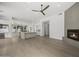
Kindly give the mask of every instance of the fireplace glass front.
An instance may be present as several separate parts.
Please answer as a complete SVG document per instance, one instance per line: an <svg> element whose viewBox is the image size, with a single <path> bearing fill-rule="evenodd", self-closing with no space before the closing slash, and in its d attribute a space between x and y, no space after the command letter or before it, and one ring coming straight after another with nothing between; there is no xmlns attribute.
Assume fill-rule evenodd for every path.
<svg viewBox="0 0 79 59"><path fill-rule="evenodd" d="M79 41L79 29L68 29L67 32L67 37L74 40Z"/></svg>

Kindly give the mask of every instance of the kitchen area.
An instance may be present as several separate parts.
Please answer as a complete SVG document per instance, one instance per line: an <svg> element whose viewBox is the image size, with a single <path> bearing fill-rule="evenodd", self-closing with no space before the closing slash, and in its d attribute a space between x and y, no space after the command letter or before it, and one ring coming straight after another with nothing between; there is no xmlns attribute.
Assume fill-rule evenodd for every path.
<svg viewBox="0 0 79 59"><path fill-rule="evenodd" d="M0 39L6 39L4 38L8 36L9 29L9 26L6 24L0 24Z"/></svg>
<svg viewBox="0 0 79 59"><path fill-rule="evenodd" d="M10 39L14 38L15 39L27 39L35 37L37 35L36 31L35 26L30 26L19 24L0 24L0 39Z"/></svg>

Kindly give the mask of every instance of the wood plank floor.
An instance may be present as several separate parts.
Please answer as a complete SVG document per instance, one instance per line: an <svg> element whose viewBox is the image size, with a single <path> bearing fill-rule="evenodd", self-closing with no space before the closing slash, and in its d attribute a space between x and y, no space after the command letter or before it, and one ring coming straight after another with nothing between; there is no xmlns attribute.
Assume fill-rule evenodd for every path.
<svg viewBox="0 0 79 59"><path fill-rule="evenodd" d="M60 40L45 38L47 37L37 37L35 38L23 40L19 39L19 40L15 42L14 40L14 42L10 39L6 39L5 41L0 41L0 56L5 57L5 56L8 57L6 56L11 57L76 57L77 56L78 58L79 54L79 48L78 48L71 46ZM8 41L10 40L10 42Z"/></svg>

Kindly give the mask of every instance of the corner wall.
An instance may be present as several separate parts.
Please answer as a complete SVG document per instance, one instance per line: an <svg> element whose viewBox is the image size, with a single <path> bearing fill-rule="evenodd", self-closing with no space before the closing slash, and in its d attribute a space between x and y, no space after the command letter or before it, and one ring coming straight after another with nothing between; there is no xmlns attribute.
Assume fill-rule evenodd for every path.
<svg viewBox="0 0 79 59"><path fill-rule="evenodd" d="M79 48L79 41L76 41L69 38L67 38L67 29L79 29L79 2L75 3L72 7L65 11L65 34L64 41L69 44L75 47Z"/></svg>
<svg viewBox="0 0 79 59"><path fill-rule="evenodd" d="M67 29L79 29L79 2L78 2L76 3L72 6L72 7L65 11L65 37L67 37Z"/></svg>

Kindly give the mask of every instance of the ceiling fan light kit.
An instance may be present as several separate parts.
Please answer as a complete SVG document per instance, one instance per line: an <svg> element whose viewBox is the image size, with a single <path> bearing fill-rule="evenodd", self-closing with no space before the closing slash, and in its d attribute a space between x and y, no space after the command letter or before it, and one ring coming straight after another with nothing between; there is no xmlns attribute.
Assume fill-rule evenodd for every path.
<svg viewBox="0 0 79 59"><path fill-rule="evenodd" d="M48 9L49 5L47 5L44 9L43 7L42 9L43 5L42 3L41 6L41 10L31 10L35 12L41 12L44 16L47 15L43 12L47 9Z"/></svg>

